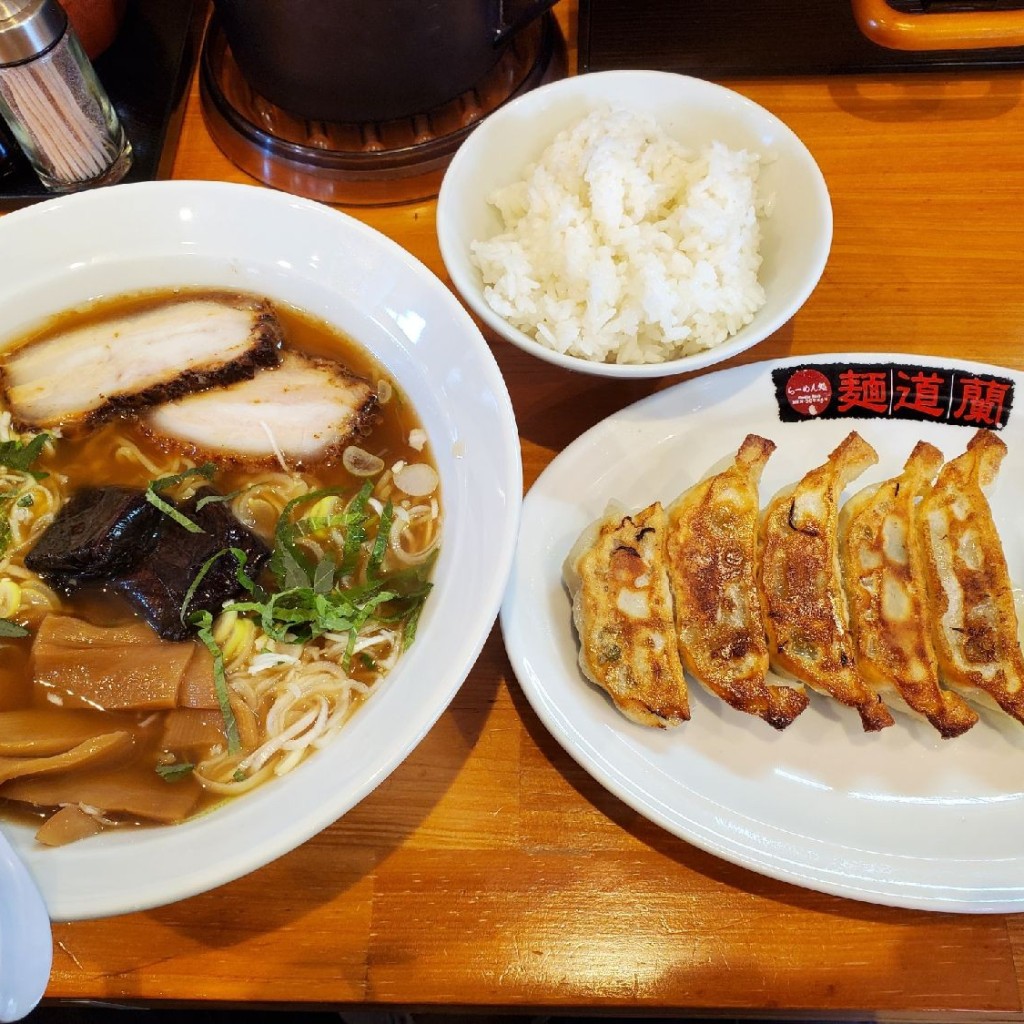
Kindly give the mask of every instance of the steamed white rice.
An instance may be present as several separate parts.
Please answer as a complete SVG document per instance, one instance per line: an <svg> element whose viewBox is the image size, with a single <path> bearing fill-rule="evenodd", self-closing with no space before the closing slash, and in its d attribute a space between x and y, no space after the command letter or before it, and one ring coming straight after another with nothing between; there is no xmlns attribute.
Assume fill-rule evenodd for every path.
<svg viewBox="0 0 1024 1024"><path fill-rule="evenodd" d="M486 301L500 315L550 349L591 360L624 363L659 362L716 347L750 321L766 299L757 277L761 261L758 192L759 156L715 142L695 154L665 134L651 117L623 109L597 110L558 135L522 180L497 191L489 198L502 217L504 230L494 238L472 242L472 258L483 274Z"/></svg>

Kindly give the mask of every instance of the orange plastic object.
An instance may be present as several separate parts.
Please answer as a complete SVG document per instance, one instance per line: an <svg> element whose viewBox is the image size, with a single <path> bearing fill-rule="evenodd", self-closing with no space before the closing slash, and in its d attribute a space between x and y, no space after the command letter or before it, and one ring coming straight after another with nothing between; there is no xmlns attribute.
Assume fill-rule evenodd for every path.
<svg viewBox="0 0 1024 1024"><path fill-rule="evenodd" d="M862 33L871 41L886 48L903 50L975 49L997 47L1024 46L1024 10L976 11L957 13L911 14L895 10L884 0L851 0L854 17Z"/></svg>

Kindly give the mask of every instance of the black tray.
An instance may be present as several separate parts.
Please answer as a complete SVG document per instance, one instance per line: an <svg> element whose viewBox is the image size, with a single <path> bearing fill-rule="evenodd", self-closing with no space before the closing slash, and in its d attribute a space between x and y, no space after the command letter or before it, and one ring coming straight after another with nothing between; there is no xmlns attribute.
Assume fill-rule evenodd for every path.
<svg viewBox="0 0 1024 1024"><path fill-rule="evenodd" d="M873 73L958 69L992 70L1024 66L1024 47L919 51L889 50L866 39L857 26L848 0L653 0L579 0L579 72L625 69L657 69L713 79L756 76ZM916 13L932 4L932 0L888 0L893 8ZM996 11L1022 7L1021 0L987 0L983 6ZM947 0L941 7L978 7L976 0Z"/></svg>
<svg viewBox="0 0 1024 1024"><path fill-rule="evenodd" d="M205 5L192 0L130 0L125 19L114 43L95 62L96 73L111 98L133 147L133 166L123 181L131 182L169 177L179 136L190 77L198 51ZM10 144L14 172L0 178L0 212L51 197L39 181L16 145Z"/></svg>

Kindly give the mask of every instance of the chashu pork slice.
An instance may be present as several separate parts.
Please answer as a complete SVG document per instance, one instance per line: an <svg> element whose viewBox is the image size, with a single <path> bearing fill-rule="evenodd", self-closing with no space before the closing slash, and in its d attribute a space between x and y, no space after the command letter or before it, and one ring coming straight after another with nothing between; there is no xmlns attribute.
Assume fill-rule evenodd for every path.
<svg viewBox="0 0 1024 1024"><path fill-rule="evenodd" d="M847 594L856 649L856 661L861 677L895 708L903 708L926 719L944 738L956 737L972 727L979 717L958 695L939 688L938 665L931 634L923 552L917 523L919 501L944 462L942 452L923 440L915 446L899 476L858 492L845 504L840 515L840 547L843 578Z"/></svg>
<svg viewBox="0 0 1024 1024"><path fill-rule="evenodd" d="M946 464L920 506L920 525L929 598L932 611L933 635L942 682L981 706L995 706L1024 724L1024 667L1010 577L1002 545L983 489L993 484L1007 449L1003 441L990 431L980 430L969 441L966 452Z"/></svg>
<svg viewBox="0 0 1024 1024"><path fill-rule="evenodd" d="M573 619L581 641L578 664L586 677L609 694L614 704L625 716L638 724L665 728L690 719L687 687L674 634L673 612L665 556L666 515L661 503L657 502L630 516L612 509L583 532L564 562L563 577L573 599Z"/></svg>
<svg viewBox="0 0 1024 1024"><path fill-rule="evenodd" d="M849 482L878 461L875 450L855 432L851 432L822 465L811 470L794 486L777 495L766 508L761 525L759 579L772 667L858 711L865 731L876 731L893 724L891 713L858 674L846 600L840 573L837 526L840 495Z"/></svg>
<svg viewBox="0 0 1024 1024"><path fill-rule="evenodd" d="M776 729L786 728L808 705L804 690L766 683L769 666L768 648L756 582L756 560L759 510L758 486L765 465L776 444L756 435L747 435L730 467L696 484L677 499L668 509L667 559L674 600L677 636L684 667L707 689L738 710L760 717Z"/></svg>
<svg viewBox="0 0 1024 1024"><path fill-rule="evenodd" d="M189 298L129 315L84 326L26 345L0 357L0 382L4 399L17 425L22 429L72 428L93 425L115 415L209 387L254 376L258 368L276 364L282 339L281 327L268 303Z"/></svg>
<svg viewBox="0 0 1024 1024"><path fill-rule="evenodd" d="M206 456L223 461L272 465L284 459L292 466L314 463L338 452L355 437L367 433L378 405L375 388L334 361L284 351L278 367L264 370L248 381L186 397L154 408L141 423L149 435L201 457Z"/></svg>

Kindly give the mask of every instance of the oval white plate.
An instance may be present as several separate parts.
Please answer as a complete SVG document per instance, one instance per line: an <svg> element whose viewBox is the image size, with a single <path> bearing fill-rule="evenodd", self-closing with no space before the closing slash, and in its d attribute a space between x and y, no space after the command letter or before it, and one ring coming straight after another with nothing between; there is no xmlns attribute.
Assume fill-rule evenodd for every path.
<svg viewBox="0 0 1024 1024"><path fill-rule="evenodd" d="M492 626L512 559L522 488L518 434L505 383L478 329L448 290L418 261L378 232L326 206L265 189L209 182L155 182L115 187L56 199L0 219L0 346L43 317L97 297L168 286L237 288L298 306L331 321L369 348L391 373L419 412L439 463L446 520L443 545L416 642L352 720L340 738L288 775L199 818L171 828L113 832L56 850L41 849L27 827L1 826L28 864L55 919L77 919L127 912L173 901L229 881L292 849L342 815L375 787L407 756L447 706L471 668Z"/></svg>
<svg viewBox="0 0 1024 1024"><path fill-rule="evenodd" d="M881 463L854 483L853 489L895 474L918 438L930 440L950 458L962 452L972 432L960 426L892 420L843 419L781 423L770 370L805 363L875 363L884 361L988 371L1022 384L1024 376L1010 371L917 356L842 355L754 364L704 376L663 391L602 421L558 456L532 487L524 503L516 560L501 614L504 637L517 677L537 714L570 754L604 786L650 820L705 850L769 876L826 892L887 905L961 912L1012 912L1024 907L1024 730L1009 718L984 713L981 723L958 739L944 741L925 723L898 714L896 725L877 734L863 734L857 716L814 694L811 707L782 734L691 686L692 720L673 731L650 730L630 723L580 674L568 595L560 578L562 561L582 529L601 514L610 497L637 508L657 499L668 502L736 449L747 432L761 433L779 444L761 483L762 506L773 493L818 463L853 428L877 448ZM1001 434L1010 449L990 498L1015 582L1024 582L1024 524L1018 512L1024 497L1024 413L1016 413Z"/></svg>

